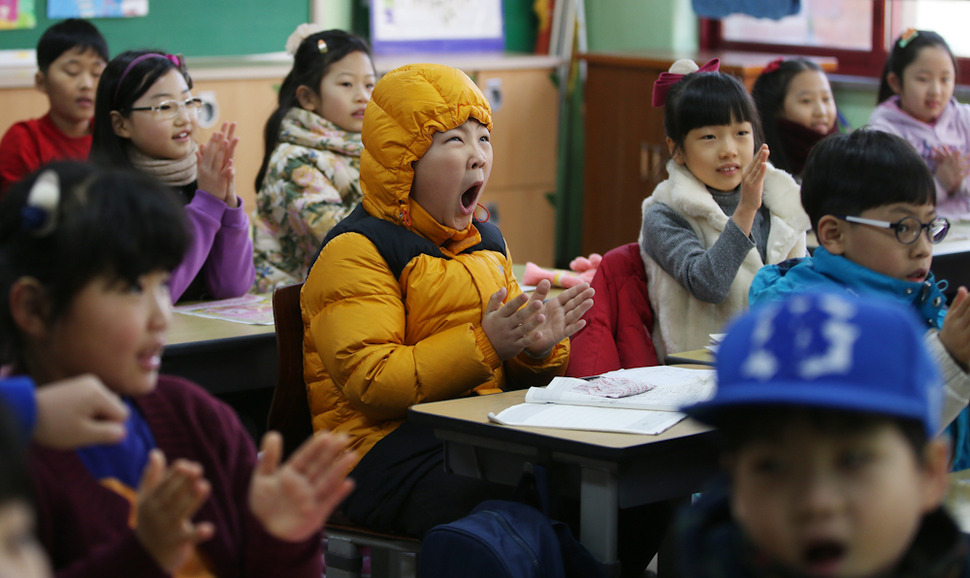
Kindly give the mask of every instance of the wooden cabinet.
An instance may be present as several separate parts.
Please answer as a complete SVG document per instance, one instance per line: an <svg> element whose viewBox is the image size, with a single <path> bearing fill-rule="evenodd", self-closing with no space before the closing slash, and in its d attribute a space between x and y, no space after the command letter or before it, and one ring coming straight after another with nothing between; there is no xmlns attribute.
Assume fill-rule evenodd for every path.
<svg viewBox="0 0 970 578"><path fill-rule="evenodd" d="M746 53L684 54L665 52L643 53L590 53L579 56L588 64L585 92L585 159L582 254L607 251L617 246L638 240L641 222L641 203L667 175L665 166L669 156L663 125L663 109L651 106L653 82L678 58L690 58L701 65L714 56L721 58L720 70L738 76L749 90L763 68L775 55ZM818 59L825 70L835 70L835 59Z"/></svg>
<svg viewBox="0 0 970 578"><path fill-rule="evenodd" d="M374 61L380 74L409 62L438 62L464 70L493 102L493 131L491 137L495 158L492 173L482 202L491 212L491 221L501 227L516 262L533 261L544 266L553 265L556 211L550 195L556 190L558 120L558 90L551 77L560 60L554 57L526 55L437 55L377 56ZM255 190L254 181L263 156L263 126L275 107L278 87L289 70L289 62L279 59L221 58L190 59L189 66L194 82L193 94L214 100L218 111L215 127L225 120L237 122L236 134L240 139L235 158L237 192L251 210L254 206ZM44 115L48 108L47 97L33 88L33 71L20 70L0 71L0 90L3 106L0 110L0 135L16 121ZM214 128L198 130L197 142L205 142Z"/></svg>

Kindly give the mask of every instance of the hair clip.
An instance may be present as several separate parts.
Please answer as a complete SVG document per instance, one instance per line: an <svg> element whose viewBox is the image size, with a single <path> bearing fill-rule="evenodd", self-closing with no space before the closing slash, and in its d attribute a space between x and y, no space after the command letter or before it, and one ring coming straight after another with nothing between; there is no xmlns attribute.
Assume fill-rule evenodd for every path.
<svg viewBox="0 0 970 578"><path fill-rule="evenodd" d="M317 48L319 52L319 53L323 54L327 52L328 52L328 48L327 44L325 40L321 38L317 40Z"/></svg>
<svg viewBox="0 0 970 578"><path fill-rule="evenodd" d="M295 56L299 48L306 39L327 29L323 25L317 24L303 23L298 26L288 38L285 45L285 50L290 56Z"/></svg>
<svg viewBox="0 0 970 578"><path fill-rule="evenodd" d="M688 59L677 60L670 68L670 72L662 72L658 77L653 86L652 105L655 107L665 107L667 94L671 88L687 75L697 72L715 72L719 70L719 58L713 58L702 66L698 68L695 62Z"/></svg>
<svg viewBox="0 0 970 578"><path fill-rule="evenodd" d="M59 180L57 173L52 170L46 170L38 176L30 191L25 205L21 210L22 221L21 228L37 237L43 237L48 235L55 229L57 222L57 209L60 197Z"/></svg>
<svg viewBox="0 0 970 578"><path fill-rule="evenodd" d="M773 60L766 65L763 70L761 74L768 74L777 71L780 67L783 62L784 62L784 58L780 57Z"/></svg>
<svg viewBox="0 0 970 578"><path fill-rule="evenodd" d="M919 35L919 31L914 28L908 28L901 36L897 43L900 49L905 48L911 41Z"/></svg>

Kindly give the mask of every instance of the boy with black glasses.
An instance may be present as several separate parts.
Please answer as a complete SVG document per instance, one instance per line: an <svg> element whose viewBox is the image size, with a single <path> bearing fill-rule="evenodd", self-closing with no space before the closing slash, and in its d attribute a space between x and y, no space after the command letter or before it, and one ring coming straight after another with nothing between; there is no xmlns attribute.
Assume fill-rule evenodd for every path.
<svg viewBox="0 0 970 578"><path fill-rule="evenodd" d="M816 289L887 298L910 306L928 328L926 342L944 376L946 387L943 421L953 437L953 471L970 467L970 413L966 410L970 393L970 378L966 371L970 361L970 300L964 287L959 288L949 312L941 289L931 271L932 245L944 240L950 223L936 214L936 191L932 176L925 164L909 143L893 134L860 129L850 134L833 135L815 145L804 168L801 199L820 244L811 257L762 268L754 278L749 295L751 305L780 300L792 293Z"/></svg>

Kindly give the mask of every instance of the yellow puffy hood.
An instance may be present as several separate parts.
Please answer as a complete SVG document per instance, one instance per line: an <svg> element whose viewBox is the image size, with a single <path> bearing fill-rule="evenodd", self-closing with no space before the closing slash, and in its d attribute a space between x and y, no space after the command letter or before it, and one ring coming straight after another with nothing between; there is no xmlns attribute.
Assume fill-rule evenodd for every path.
<svg viewBox="0 0 970 578"><path fill-rule="evenodd" d="M462 71L438 64L411 64L394 69L382 77L376 85L366 109L362 133L364 148L361 158L360 178L364 207L371 215L407 226L412 212L409 197L414 175L412 163L422 157L431 145L433 133L451 130L474 118L492 130L490 105L478 86Z"/></svg>

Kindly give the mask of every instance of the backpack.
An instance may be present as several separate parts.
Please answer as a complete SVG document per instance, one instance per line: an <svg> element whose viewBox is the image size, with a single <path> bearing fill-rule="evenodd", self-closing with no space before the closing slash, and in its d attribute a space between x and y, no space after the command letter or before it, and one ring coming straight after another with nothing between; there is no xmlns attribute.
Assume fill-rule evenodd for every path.
<svg viewBox="0 0 970 578"><path fill-rule="evenodd" d="M533 507L517 502L498 500L489 500L480 504L468 515L454 522L438 525L431 529L422 541L418 578L437 578L451 576L502 578L564 578L565 574L557 537L548 519Z"/></svg>
<svg viewBox="0 0 970 578"><path fill-rule="evenodd" d="M418 578L439 578L449 576L462 576L466 578L565 578L572 576L590 578L606 575L603 568L572 535L565 523L552 521L538 510L521 502L498 500L489 500L480 504L468 515L456 521L436 526L423 538L419 560Z"/></svg>

